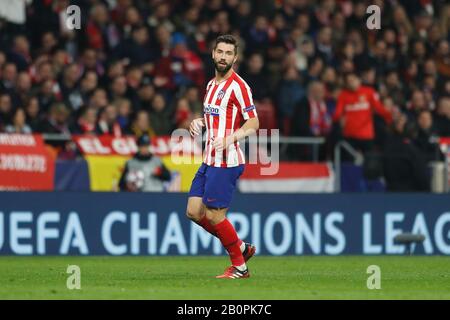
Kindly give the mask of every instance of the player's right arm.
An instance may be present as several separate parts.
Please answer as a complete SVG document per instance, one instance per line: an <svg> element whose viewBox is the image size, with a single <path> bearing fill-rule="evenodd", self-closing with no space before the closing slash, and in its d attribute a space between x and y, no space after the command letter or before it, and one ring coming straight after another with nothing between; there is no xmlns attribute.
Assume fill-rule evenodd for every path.
<svg viewBox="0 0 450 320"><path fill-rule="evenodd" d="M192 137L193 137L201 133L203 125L204 126L205 126L205 122L203 117L199 118L193 119L190 125L189 131Z"/></svg>
<svg viewBox="0 0 450 320"><path fill-rule="evenodd" d="M378 113L384 119L387 124L390 124L392 121L392 115L390 111L382 104L377 93L372 89L369 92L369 97L371 104L377 114Z"/></svg>

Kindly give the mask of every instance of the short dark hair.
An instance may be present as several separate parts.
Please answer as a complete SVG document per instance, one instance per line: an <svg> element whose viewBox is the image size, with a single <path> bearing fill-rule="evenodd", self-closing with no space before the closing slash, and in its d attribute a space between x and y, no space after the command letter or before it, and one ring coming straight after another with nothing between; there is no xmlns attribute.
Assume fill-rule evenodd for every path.
<svg viewBox="0 0 450 320"><path fill-rule="evenodd" d="M214 49L216 49L218 44L221 43L225 43L234 45L234 50L235 54L237 54L238 44L238 42L236 38L232 35L226 34L228 35L222 35L216 38Z"/></svg>

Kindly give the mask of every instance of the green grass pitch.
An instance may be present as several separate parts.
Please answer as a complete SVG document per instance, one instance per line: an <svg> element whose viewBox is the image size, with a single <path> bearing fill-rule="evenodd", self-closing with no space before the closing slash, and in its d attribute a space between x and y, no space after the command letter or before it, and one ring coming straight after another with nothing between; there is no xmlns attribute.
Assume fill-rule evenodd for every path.
<svg viewBox="0 0 450 320"><path fill-rule="evenodd" d="M0 257L0 299L233 299L259 300L264 299L450 299L450 257L434 256L340 256L336 257L318 256L268 257L256 256L248 263L252 276L248 279L233 280L217 279L213 277L222 272L228 264L228 257L200 257ZM367 269L368 265L378 265L381 269L381 290L367 290ZM66 286L67 278L71 275L66 273L68 265L78 265L81 270L81 290L69 290Z"/></svg>

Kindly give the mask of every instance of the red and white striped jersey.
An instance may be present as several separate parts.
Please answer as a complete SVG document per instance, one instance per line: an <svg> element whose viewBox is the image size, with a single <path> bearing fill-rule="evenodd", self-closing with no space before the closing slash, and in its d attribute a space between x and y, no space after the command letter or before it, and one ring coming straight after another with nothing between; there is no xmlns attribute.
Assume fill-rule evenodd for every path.
<svg viewBox="0 0 450 320"><path fill-rule="evenodd" d="M217 84L214 78L208 82L203 104L204 104L204 118L206 126L206 142L203 162L208 165L216 167L234 167L245 163L245 158L243 153L239 146L239 142L235 142L222 152L217 152L212 146L213 139L222 138L230 135L240 128L242 120L257 117L256 109L253 100L251 91L248 85L234 70L229 78Z"/></svg>

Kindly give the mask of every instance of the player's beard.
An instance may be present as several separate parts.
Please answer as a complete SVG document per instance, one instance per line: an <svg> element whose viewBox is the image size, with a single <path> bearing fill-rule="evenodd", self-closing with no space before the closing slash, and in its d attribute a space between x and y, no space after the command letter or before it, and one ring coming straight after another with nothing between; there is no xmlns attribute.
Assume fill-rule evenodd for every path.
<svg viewBox="0 0 450 320"><path fill-rule="evenodd" d="M224 65L219 64L219 62L214 61L215 69L216 71L222 75L225 75L231 68L233 64L233 63L228 64Z"/></svg>

